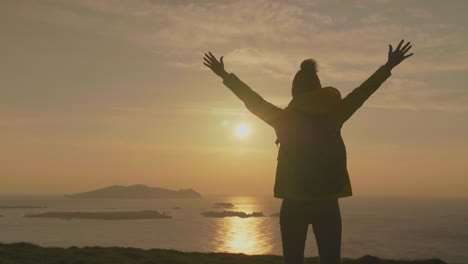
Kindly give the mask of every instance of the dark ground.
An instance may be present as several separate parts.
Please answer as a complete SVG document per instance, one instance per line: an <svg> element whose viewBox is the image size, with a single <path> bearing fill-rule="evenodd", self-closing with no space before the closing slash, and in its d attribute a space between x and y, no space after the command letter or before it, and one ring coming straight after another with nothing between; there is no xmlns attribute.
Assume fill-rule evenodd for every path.
<svg viewBox="0 0 468 264"><path fill-rule="evenodd" d="M222 253L208 253L182 252L174 250L156 249L145 250L134 248L112 247L85 247L81 248L75 247L64 248L46 247L42 247L27 243L0 244L0 264L37 264L50 263L59 264L109 263L116 264L120 263L145 264L219 264L282 264L282 257L271 255L253 255ZM423 260L384 260L371 256L364 256L358 259L343 259L342 264L445 264L442 260L437 259ZM306 258L305 264L319 264L318 257Z"/></svg>

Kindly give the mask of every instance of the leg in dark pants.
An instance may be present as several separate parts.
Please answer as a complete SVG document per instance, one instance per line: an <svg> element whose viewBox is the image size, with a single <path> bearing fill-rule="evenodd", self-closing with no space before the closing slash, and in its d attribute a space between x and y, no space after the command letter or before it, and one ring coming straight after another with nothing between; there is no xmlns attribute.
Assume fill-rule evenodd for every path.
<svg viewBox="0 0 468 264"><path fill-rule="evenodd" d="M284 261L285 264L303 264L304 258L304 252L307 233L309 223L306 220L304 216L304 212L301 207L296 205L293 201L287 200L283 200L283 201L280 213L280 224L282 240Z"/></svg>
<svg viewBox="0 0 468 264"><path fill-rule="evenodd" d="M282 235L284 264L302 264L304 257L304 251L308 225L312 223L318 249L321 264L340 264L341 240L341 217L338 202L338 200L304 201L287 200L285 199L282 204L280 215L281 235Z"/></svg>
<svg viewBox="0 0 468 264"><path fill-rule="evenodd" d="M320 258L320 264L339 264L341 255L341 235L342 227L340 211L337 199L336 201L329 201L321 207L312 223L313 229L315 236Z"/></svg>

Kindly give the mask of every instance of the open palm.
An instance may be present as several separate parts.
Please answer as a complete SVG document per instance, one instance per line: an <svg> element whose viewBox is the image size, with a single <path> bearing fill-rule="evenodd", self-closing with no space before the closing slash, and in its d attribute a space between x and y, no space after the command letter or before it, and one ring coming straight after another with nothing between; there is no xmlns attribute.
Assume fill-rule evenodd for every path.
<svg viewBox="0 0 468 264"><path fill-rule="evenodd" d="M224 79L224 78L228 73L224 70L223 56L220 57L220 61L218 61L216 57L210 52L207 54L206 52L204 58L205 62L203 64L209 68L216 74L222 78Z"/></svg>
<svg viewBox="0 0 468 264"><path fill-rule="evenodd" d="M406 55L411 48L412 48L411 43L412 42L407 42L403 47L404 40L401 40L396 49L394 51L392 45L389 45L388 58L386 65L392 68L393 68L399 64L404 60L409 57L410 57L415 53L411 53L407 55Z"/></svg>

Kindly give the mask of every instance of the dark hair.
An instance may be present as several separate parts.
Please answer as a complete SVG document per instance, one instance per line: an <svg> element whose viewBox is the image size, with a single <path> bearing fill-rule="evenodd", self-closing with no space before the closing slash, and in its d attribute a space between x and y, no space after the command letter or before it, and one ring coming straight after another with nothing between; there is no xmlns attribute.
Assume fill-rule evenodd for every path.
<svg viewBox="0 0 468 264"><path fill-rule="evenodd" d="M306 59L301 63L300 68L301 68L296 74L293 80L292 89L292 93L293 99L299 95L312 89L316 89L321 88L321 84L317 74L317 64L315 60L311 59Z"/></svg>

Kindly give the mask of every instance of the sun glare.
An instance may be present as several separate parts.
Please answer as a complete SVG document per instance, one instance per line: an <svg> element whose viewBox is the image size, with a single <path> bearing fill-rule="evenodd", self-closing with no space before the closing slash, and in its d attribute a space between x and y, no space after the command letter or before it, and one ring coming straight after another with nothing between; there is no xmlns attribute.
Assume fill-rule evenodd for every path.
<svg viewBox="0 0 468 264"><path fill-rule="evenodd" d="M248 125L241 123L243 124L239 124L236 128L236 136L240 138L244 138L247 137L250 131L250 127Z"/></svg>

